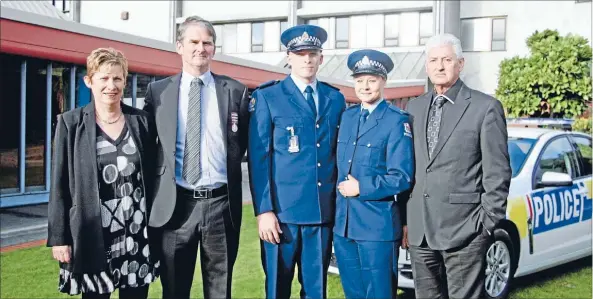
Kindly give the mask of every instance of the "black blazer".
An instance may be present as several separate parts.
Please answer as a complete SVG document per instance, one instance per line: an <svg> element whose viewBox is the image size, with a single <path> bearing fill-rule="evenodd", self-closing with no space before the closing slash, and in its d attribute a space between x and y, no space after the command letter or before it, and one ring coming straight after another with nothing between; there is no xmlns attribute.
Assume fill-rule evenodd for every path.
<svg viewBox="0 0 593 299"><path fill-rule="evenodd" d="M146 92L144 110L154 116L158 133L157 160L157 172L154 188L155 198L149 225L153 227L161 227L169 222L175 209L176 201L175 160L175 152L179 90L181 78L181 73L149 84ZM241 185L242 177L241 162L247 147L247 134L250 114L248 110L249 100L247 87L241 83L231 78L213 73L221 123L227 155L227 171L228 189L232 224L234 229L239 230L242 216L242 189ZM236 130L232 130L233 120L236 116L238 124Z"/></svg>
<svg viewBox="0 0 593 299"><path fill-rule="evenodd" d="M102 231L101 208L98 187L98 172L96 146L96 126L94 101L83 107L72 110L59 115L54 140L54 145L52 161L52 171L48 217L48 235L47 246L72 245L72 257L70 264L62 264L61 267L75 273L90 272L97 272L105 269L106 261ZM122 109L126 122L127 127L138 149L141 162L147 202L147 212L151 209L153 196L151 188L145 188L153 185L154 179L156 145L155 141L156 132L153 121L146 112L126 105L122 103Z"/></svg>

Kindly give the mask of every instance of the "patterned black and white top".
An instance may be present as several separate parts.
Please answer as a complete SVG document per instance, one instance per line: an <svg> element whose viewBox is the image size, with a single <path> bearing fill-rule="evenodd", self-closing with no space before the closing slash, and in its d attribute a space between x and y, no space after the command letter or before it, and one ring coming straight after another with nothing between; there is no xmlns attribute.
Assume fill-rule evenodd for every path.
<svg viewBox="0 0 593 299"><path fill-rule="evenodd" d="M64 269L60 270L59 288L61 292L73 295L90 292L102 294L111 293L118 288L141 287L154 281L158 275L159 262L151 259L148 240L147 227L146 199L144 195L144 188L139 154L133 139L125 126L117 140L112 139L97 126L97 137L96 141L99 176L99 197L101 201L101 213L104 243L106 254L107 271L77 275Z"/></svg>

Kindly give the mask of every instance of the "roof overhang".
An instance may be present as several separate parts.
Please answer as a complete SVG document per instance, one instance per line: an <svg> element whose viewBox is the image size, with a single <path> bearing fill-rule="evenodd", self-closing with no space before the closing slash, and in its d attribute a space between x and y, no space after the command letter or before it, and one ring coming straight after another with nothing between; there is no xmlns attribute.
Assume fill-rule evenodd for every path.
<svg viewBox="0 0 593 299"><path fill-rule="evenodd" d="M86 58L91 51L100 47L112 47L124 52L129 62L129 71L159 75L170 75L180 72L181 68L180 59L172 44L83 24L54 18L9 8L4 6L0 13L0 52L33 57L82 65L86 65ZM211 67L213 72L227 75L240 81L250 88L254 88L263 83L270 80L282 79L288 74L289 70L279 67L221 54L216 54ZM425 92L425 80L418 80L412 81L406 80L406 82L390 83L384 91L384 97L388 99L415 97ZM320 76L319 80L326 82L340 89L348 102L358 102L351 82Z"/></svg>

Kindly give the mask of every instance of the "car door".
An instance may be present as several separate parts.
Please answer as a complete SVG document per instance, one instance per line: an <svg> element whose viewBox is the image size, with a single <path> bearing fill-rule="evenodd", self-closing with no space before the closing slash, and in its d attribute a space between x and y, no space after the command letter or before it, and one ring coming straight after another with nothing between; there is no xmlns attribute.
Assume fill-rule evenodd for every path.
<svg viewBox="0 0 593 299"><path fill-rule="evenodd" d="M534 260L551 262L560 259L562 255L581 249L585 240L589 239L585 233L586 225L580 221L583 214L583 204L584 198L574 179L578 178L578 154L566 135L561 135L550 140L543 148L533 170L532 184L533 190L530 196L530 211L532 222L529 231ZM542 180L546 171L556 177L569 175L562 185L558 183L554 184L542 184Z"/></svg>
<svg viewBox="0 0 593 299"><path fill-rule="evenodd" d="M583 212L580 221L583 222L585 230L583 233L589 237L584 244L583 250L590 252L591 250L591 241L592 233L591 229L592 223L592 213L593 215L592 206L593 198L592 193L593 189L592 182L592 140L590 136L579 135L573 134L571 137L573 144L577 151L578 164L579 168L579 174L575 179L575 183L583 195L584 198L583 203Z"/></svg>

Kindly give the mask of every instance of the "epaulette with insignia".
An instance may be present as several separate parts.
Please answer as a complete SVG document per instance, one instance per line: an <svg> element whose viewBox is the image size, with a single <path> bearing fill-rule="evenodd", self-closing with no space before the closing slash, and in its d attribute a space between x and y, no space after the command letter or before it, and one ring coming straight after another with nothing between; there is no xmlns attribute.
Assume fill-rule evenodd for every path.
<svg viewBox="0 0 593 299"><path fill-rule="evenodd" d="M394 105L388 105L389 108L401 114L405 115L409 115L410 114L406 111Z"/></svg>
<svg viewBox="0 0 593 299"><path fill-rule="evenodd" d="M346 108L346 110L348 110L356 108L360 108L361 104L356 104L352 105Z"/></svg>
<svg viewBox="0 0 593 299"><path fill-rule="evenodd" d="M280 82L280 80L270 80L258 86L255 90L267 88L267 87L272 86Z"/></svg>
<svg viewBox="0 0 593 299"><path fill-rule="evenodd" d="M341 90L340 89L329 84L325 82L319 81L318 82L320 83L337 91Z"/></svg>

